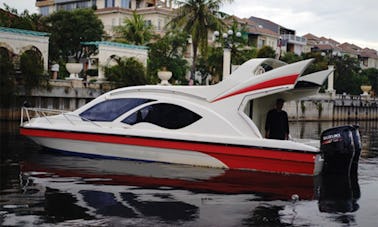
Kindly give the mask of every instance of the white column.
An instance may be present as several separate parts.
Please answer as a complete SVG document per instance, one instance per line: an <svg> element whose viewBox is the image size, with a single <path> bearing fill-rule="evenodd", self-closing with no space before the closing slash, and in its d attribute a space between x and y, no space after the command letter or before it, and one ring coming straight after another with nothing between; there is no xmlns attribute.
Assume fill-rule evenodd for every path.
<svg viewBox="0 0 378 227"><path fill-rule="evenodd" d="M335 90L334 89L333 87L334 85L334 72L332 72L328 77L328 89L326 90L331 91ZM334 67L333 65L329 65L328 68L329 69L331 70L332 69L333 71Z"/></svg>
<svg viewBox="0 0 378 227"><path fill-rule="evenodd" d="M224 48L223 65L223 79L224 79L228 76L230 75L231 61L231 49L227 48Z"/></svg>
<svg viewBox="0 0 378 227"><path fill-rule="evenodd" d="M131 0L131 10L135 10L136 8L136 0Z"/></svg>
<svg viewBox="0 0 378 227"><path fill-rule="evenodd" d="M327 92L330 92L328 93L334 94L335 90L334 89L334 72L332 72L328 77L328 83ZM329 64L328 69L334 69L334 66L332 65L330 65Z"/></svg>

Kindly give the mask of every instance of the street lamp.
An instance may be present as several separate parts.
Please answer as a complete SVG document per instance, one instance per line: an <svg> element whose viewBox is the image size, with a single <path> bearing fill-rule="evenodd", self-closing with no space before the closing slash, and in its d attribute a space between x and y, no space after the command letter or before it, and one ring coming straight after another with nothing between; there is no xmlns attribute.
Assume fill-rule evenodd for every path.
<svg viewBox="0 0 378 227"><path fill-rule="evenodd" d="M222 36L224 43L224 47L223 52L224 50L223 57L223 79L230 75L231 67L231 50L234 44L232 37L233 37L234 33L231 29L226 32L228 33L223 33ZM215 38L218 39L220 35L220 33L219 31L215 31L214 34ZM236 37L241 37L241 33L240 32L236 32Z"/></svg>

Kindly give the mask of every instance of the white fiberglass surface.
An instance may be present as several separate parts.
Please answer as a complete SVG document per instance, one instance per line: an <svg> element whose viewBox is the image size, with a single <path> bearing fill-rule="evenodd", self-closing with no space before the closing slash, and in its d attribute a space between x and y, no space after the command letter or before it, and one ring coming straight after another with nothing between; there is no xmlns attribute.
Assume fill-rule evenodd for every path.
<svg viewBox="0 0 378 227"><path fill-rule="evenodd" d="M90 155L97 155L106 157L121 158L139 160L184 164L209 167L222 168L227 168L226 165L217 159L203 153L192 151L186 151L174 149L168 149L140 146L106 143L87 141L63 139L33 137L32 139L43 146L53 149L64 151Z"/></svg>

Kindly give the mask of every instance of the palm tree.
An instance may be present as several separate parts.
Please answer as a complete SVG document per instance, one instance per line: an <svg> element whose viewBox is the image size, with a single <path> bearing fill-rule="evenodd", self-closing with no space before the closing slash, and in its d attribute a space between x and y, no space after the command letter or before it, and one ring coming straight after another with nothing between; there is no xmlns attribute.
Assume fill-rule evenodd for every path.
<svg viewBox="0 0 378 227"><path fill-rule="evenodd" d="M138 45L144 45L148 43L153 37L153 34L152 25L145 22L143 16L142 16L138 14L134 11L132 17L130 18L125 18L124 22L125 24L126 25L122 25L115 28L115 31L119 33L121 37L122 38L117 41L122 41L133 44Z"/></svg>
<svg viewBox="0 0 378 227"><path fill-rule="evenodd" d="M199 48L202 54L206 54L207 45L208 39L208 31L222 30L224 24L219 15L221 15L219 9L223 1L221 0L184 0L182 1L177 1L179 8L177 9L175 17L167 24L174 28L181 27L183 31L187 31L191 38L193 51L193 54L191 70L191 83L194 79L194 74L196 69L196 65L198 50Z"/></svg>

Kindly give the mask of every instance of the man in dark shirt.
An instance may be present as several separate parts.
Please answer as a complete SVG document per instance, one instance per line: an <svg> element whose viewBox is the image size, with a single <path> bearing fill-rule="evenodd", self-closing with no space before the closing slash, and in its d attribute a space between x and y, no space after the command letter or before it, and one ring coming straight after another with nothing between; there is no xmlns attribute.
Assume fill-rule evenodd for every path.
<svg viewBox="0 0 378 227"><path fill-rule="evenodd" d="M265 128L266 134L266 138L275 139L287 140L289 134L288 117L287 113L283 110L282 109L284 101L283 99L277 99L276 102L276 107L268 112L266 120Z"/></svg>

